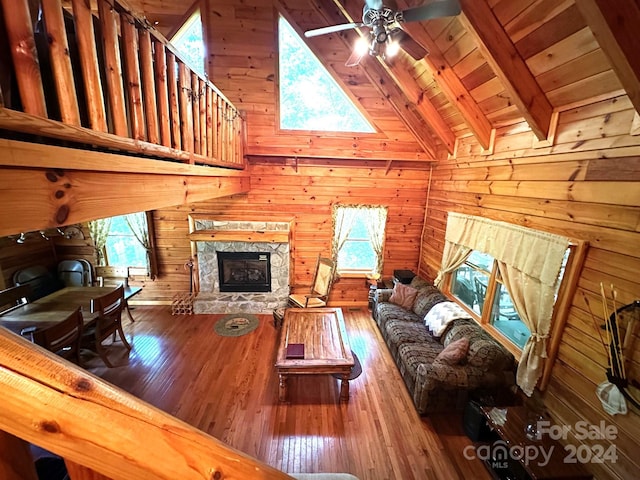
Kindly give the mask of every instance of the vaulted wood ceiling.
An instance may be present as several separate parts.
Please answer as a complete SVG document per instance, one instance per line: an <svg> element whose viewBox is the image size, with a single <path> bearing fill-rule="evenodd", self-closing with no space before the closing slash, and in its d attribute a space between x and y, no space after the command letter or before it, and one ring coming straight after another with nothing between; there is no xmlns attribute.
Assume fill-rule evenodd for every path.
<svg viewBox="0 0 640 480"><path fill-rule="evenodd" d="M366 56L358 67L343 66L359 33L353 30L307 39L308 44L387 138L402 141L401 130L408 132L416 146L407 143L407 158L430 160L456 153L457 139L471 137L485 149L490 150L495 128L507 125L531 129L541 143L554 135L558 112L579 105L588 99L607 97L625 90L636 108L640 112L640 42L634 30L640 23L640 1L634 0L460 0L463 12L458 16L417 23L404 23L404 29L430 53L417 61L403 51L391 61ZM274 0L273 6L290 21L299 32L338 23L360 21L364 0ZM257 0L202 1L198 3L206 18L212 11L225 19L225 35L235 28L238 34L253 34L260 28L258 11L271 6ZM174 30L192 6L176 0L129 0L132 8L142 13L164 33ZM249 152L275 154L267 148L261 149L277 131L251 127L251 120L259 116L249 113ZM225 64L229 56L260 55L259 48L231 53L228 44L210 53L209 65ZM214 81L233 101L240 100L246 107L252 103L238 93L225 91L225 77L232 91L233 76L210 73ZM396 0L399 9L423 4L422 0ZM216 32L209 41L210 46L223 35ZM222 30L221 24L211 24L207 28ZM233 36L227 35L225 39L232 43ZM235 22L229 22L228 15L234 16Z"/></svg>

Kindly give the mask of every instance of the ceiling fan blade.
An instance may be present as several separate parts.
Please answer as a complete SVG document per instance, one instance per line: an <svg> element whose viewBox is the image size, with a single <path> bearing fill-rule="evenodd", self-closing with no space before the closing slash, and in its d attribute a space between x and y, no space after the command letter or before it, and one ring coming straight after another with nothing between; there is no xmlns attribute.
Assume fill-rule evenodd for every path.
<svg viewBox="0 0 640 480"><path fill-rule="evenodd" d="M422 6L410 8L401 12L403 21L407 22L422 21L441 17L456 16L462 11L458 0L437 0Z"/></svg>
<svg viewBox="0 0 640 480"><path fill-rule="evenodd" d="M350 56L345 63L345 66L350 67L357 66L365 55L368 53L366 52L361 52L353 51Z"/></svg>
<svg viewBox="0 0 640 480"><path fill-rule="evenodd" d="M336 32L345 30L352 29L364 26L364 24L360 23L351 23L347 24L343 24L330 26L311 30L304 32L304 36L308 38L317 36Z"/></svg>
<svg viewBox="0 0 640 480"><path fill-rule="evenodd" d="M429 54L429 51L412 38L407 32L400 29L395 30L397 31L392 32L392 40L399 42L402 49L413 58L417 61L421 60L423 58Z"/></svg>

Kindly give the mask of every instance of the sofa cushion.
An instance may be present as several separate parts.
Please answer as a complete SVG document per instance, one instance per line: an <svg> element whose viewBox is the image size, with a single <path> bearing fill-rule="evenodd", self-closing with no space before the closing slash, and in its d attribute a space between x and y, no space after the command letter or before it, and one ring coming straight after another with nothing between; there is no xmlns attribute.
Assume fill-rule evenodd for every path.
<svg viewBox="0 0 640 480"><path fill-rule="evenodd" d="M484 331L473 319L456 319L449 324L449 328L445 330L443 334L440 338L441 343L446 347L450 343L455 341L463 337L469 339L471 345L476 339L484 339L486 334Z"/></svg>
<svg viewBox="0 0 640 480"><path fill-rule="evenodd" d="M412 393L414 390L418 367L422 364L431 365L440 352L443 348L438 342L432 342L427 344L421 343L405 343L398 346L397 363L401 374L407 386Z"/></svg>
<svg viewBox="0 0 640 480"><path fill-rule="evenodd" d="M418 290L433 286L433 285L428 282L422 278L418 276L415 276L412 280L410 284L410 286Z"/></svg>
<svg viewBox="0 0 640 480"><path fill-rule="evenodd" d="M440 348L438 343L427 330L425 326L419 322L410 322L399 320L393 320L386 323L382 333L386 343L394 360L398 361L398 347L405 343L411 343L436 344L436 348L439 352Z"/></svg>
<svg viewBox="0 0 640 480"><path fill-rule="evenodd" d="M467 359L469 364L480 368L486 371L492 369L501 368L505 365L506 353L501 345L500 345L494 340L478 339L470 344Z"/></svg>
<svg viewBox="0 0 640 480"><path fill-rule="evenodd" d="M432 307L438 303L448 301L448 298L443 294L434 286L429 285L419 289L413 307L412 311L422 319L423 319Z"/></svg>
<svg viewBox="0 0 640 480"><path fill-rule="evenodd" d="M377 305L376 308L375 317L381 331L383 331L387 323L391 321L396 320L418 323L423 326L422 319L409 310L407 310L393 303L384 302Z"/></svg>
<svg viewBox="0 0 640 480"><path fill-rule="evenodd" d="M390 298L389 301L404 308L408 310L412 308L418 291L408 285L403 284L398 282L394 285L393 293Z"/></svg>
<svg viewBox="0 0 640 480"><path fill-rule="evenodd" d="M461 364L466 359L469 348L469 340L463 337L447 345L438 355L435 360L443 362L449 365L454 365Z"/></svg>

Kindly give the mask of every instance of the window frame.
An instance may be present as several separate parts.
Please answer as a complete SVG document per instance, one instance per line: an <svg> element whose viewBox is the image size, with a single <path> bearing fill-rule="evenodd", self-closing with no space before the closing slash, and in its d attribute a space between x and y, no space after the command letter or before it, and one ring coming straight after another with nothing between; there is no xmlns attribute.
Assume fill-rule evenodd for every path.
<svg viewBox="0 0 640 480"><path fill-rule="evenodd" d="M298 135L302 134L315 135L323 135L330 133L338 137L351 138L355 135L362 136L380 136L381 132L371 116L362 106L359 100L336 74L333 70L328 68L320 62L318 53L303 37L302 33L296 28L289 15L281 9L277 9L278 13L274 18L277 50L276 61L276 129L281 134ZM370 129L361 131L321 129L295 128L282 125L282 96L281 53L281 20L287 23L294 35L297 35L302 43L316 59L326 74L331 80L345 100L359 115L361 119Z"/></svg>
<svg viewBox="0 0 640 480"><path fill-rule="evenodd" d="M180 60L191 68L197 74L204 77L206 76L206 64L207 48L205 38L205 30L203 22L202 13L196 1L184 18L186 19L173 31L167 37L170 43L180 55ZM197 66L191 64L192 59L182 50L176 45L191 27L196 20L196 19L200 22L202 37L203 57L201 60L201 68L194 68Z"/></svg>
<svg viewBox="0 0 640 480"><path fill-rule="evenodd" d="M547 354L542 375L538 383L537 389L543 391L549 383L551 371L558 353L561 337L568 318L569 310L578 285L579 275L585 260L589 242L582 240L570 239L569 247L570 251L562 279L558 288L557 296L552 313L551 324L547 346ZM443 293L469 313L474 320L495 339L501 343L509 352L513 354L517 361L521 359L522 350L500 331L490 323L491 308L485 308L480 315L462 301L452 292L451 288L454 275L458 269L444 275ZM501 282L497 277L497 260L494 258L484 303L488 301L493 305L497 282Z"/></svg>
<svg viewBox="0 0 640 480"><path fill-rule="evenodd" d="M133 239L131 241L134 248L139 249L144 253L145 257L147 254L146 249L140 243L135 234L128 226L130 233L129 235L117 234L111 234L111 225L110 230L107 236L103 249L103 256L106 266L111 266L132 268L139 272L144 271L146 276L151 275L146 261L143 265L123 265L110 262L108 245L110 238L122 238L124 237ZM151 230L147 219L147 235L151 237ZM126 215L113 216L112 218L120 217L124 218Z"/></svg>
<svg viewBox="0 0 640 480"><path fill-rule="evenodd" d="M370 278L378 272L375 271L376 265L374 265L373 269L363 268L340 268L339 255L340 257L340 250L333 253L335 254L336 273L343 278ZM368 239L355 239L351 240L347 238L344 243L343 248L349 241L367 242L375 256L375 250L373 247L370 233L367 231ZM383 246L381 255L384 257L384 242L386 238L388 220L384 226L383 239ZM357 208L357 206L349 205L335 205L335 208ZM384 209L387 207L376 205L365 205L365 207L370 208ZM335 239L335 225L332 234L332 239Z"/></svg>

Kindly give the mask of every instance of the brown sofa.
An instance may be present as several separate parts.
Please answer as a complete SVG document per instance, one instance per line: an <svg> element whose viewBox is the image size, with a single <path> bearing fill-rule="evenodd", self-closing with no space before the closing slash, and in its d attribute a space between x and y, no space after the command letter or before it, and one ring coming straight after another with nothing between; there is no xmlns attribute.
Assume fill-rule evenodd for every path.
<svg viewBox="0 0 640 480"><path fill-rule="evenodd" d="M409 285L419 291L410 310L389 302L393 290L387 289L377 290L373 307L373 315L410 393L417 410L422 415L432 413L463 409L471 391L479 391L485 395L505 391L514 385L514 358L504 347L487 333L472 318L460 318L450 321L440 337L433 336L425 324L424 317L437 303L451 301L435 287L419 277L415 277ZM459 364L451 365L435 359L446 346L465 336L469 341L468 353Z"/></svg>

